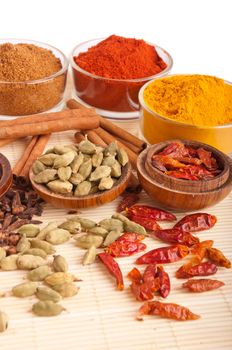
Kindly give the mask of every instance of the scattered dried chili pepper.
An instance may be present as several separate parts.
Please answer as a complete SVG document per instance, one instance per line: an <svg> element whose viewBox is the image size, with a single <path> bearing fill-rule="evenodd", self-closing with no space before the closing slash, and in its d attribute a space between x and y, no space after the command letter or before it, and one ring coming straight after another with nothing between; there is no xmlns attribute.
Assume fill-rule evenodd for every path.
<svg viewBox="0 0 232 350"><path fill-rule="evenodd" d="M225 285L224 282L218 281L219 280L205 279L192 279L182 284L183 288L187 288L192 292L199 293L212 290L217 289Z"/></svg>
<svg viewBox="0 0 232 350"><path fill-rule="evenodd" d="M209 247L211 248L207 249L207 255L209 259L210 260L217 265L220 266L227 268L231 268L231 261L227 258L224 255L221 251L215 248Z"/></svg>
<svg viewBox="0 0 232 350"><path fill-rule="evenodd" d="M144 272L143 275L143 279L144 283L148 285L151 289L154 292L158 290L159 288L159 279L157 275L157 269L156 264L151 264L146 267Z"/></svg>
<svg viewBox="0 0 232 350"><path fill-rule="evenodd" d="M180 267L176 272L176 277L179 278L190 278L196 276L206 276L215 274L217 271L217 267L215 264L207 262L205 262L192 266L187 264Z"/></svg>
<svg viewBox="0 0 232 350"><path fill-rule="evenodd" d="M143 279L143 277L141 273L137 268L133 268L128 274L129 275L127 275L130 280L135 282L140 283Z"/></svg>
<svg viewBox="0 0 232 350"><path fill-rule="evenodd" d="M130 220L141 225L142 226L147 230L153 231L160 230L161 230L161 228L155 219L151 218L145 218L141 216L138 216L133 214L129 214L128 216Z"/></svg>
<svg viewBox="0 0 232 350"><path fill-rule="evenodd" d="M191 214L186 216L179 221L175 224L174 228L180 228L184 231L191 232L196 232L210 229L212 227L216 224L217 220L217 218L213 215L205 213L194 213L196 214Z"/></svg>
<svg viewBox="0 0 232 350"><path fill-rule="evenodd" d="M172 228L174 229L169 229L155 230L157 231L151 233L150 236L152 237L156 237L165 242L172 243L177 243L185 245L189 247L194 245L198 243L199 239L191 234L190 232L186 232L179 228Z"/></svg>
<svg viewBox="0 0 232 350"><path fill-rule="evenodd" d="M124 288L123 276L120 268L118 264L113 258L110 254L103 252L101 253L99 253L98 256L102 262L106 267L111 274L112 275L115 277L117 284L117 289L119 290L123 290Z"/></svg>
<svg viewBox="0 0 232 350"><path fill-rule="evenodd" d="M139 195L135 193L124 193L122 197L122 199L118 205L117 210L115 211L120 212L124 211L139 201Z"/></svg>
<svg viewBox="0 0 232 350"><path fill-rule="evenodd" d="M140 241L145 238L145 236L134 233L124 233L123 235L119 237L116 241L108 245L105 249L106 252L111 255L115 257L124 257L129 256L138 252L142 251L146 249L146 245Z"/></svg>
<svg viewBox="0 0 232 350"><path fill-rule="evenodd" d="M152 250L146 253L137 259L136 262L138 264L146 264L165 263L169 263L177 261L183 258L189 254L189 249L187 246L181 245L173 245L175 246L171 246L159 248Z"/></svg>
<svg viewBox="0 0 232 350"><path fill-rule="evenodd" d="M191 254L195 255L193 259L195 260L193 261L198 261L198 263L202 261L206 256L207 254L207 250L213 246L214 241L212 240L207 240L205 241L200 242L196 244L195 244L191 251Z"/></svg>
<svg viewBox="0 0 232 350"><path fill-rule="evenodd" d="M164 303L157 301L149 301L151 302L146 302L142 305L137 314L136 319L139 320L143 320L143 316L146 315L155 315L160 316L164 318L168 318L178 320L180 321L195 320L200 318L200 316L193 313L187 308L177 304L171 303Z"/></svg>
<svg viewBox="0 0 232 350"><path fill-rule="evenodd" d="M169 212L153 207L145 205L134 205L127 210L128 216L132 215L137 216L139 216L148 219L154 219L160 221L172 221L176 220L176 216L173 214Z"/></svg>
<svg viewBox="0 0 232 350"><path fill-rule="evenodd" d="M169 295L171 287L170 283L170 279L168 273L163 270L165 269L161 266L158 266L157 269L157 274L159 278L160 286L159 290L160 294L163 298L165 298Z"/></svg>

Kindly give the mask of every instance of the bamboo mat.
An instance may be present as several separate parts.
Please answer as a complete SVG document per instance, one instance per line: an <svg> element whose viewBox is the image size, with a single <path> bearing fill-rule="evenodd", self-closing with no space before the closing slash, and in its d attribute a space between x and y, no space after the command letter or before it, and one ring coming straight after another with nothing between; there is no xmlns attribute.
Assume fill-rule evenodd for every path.
<svg viewBox="0 0 232 350"><path fill-rule="evenodd" d="M232 274L230 270L220 268L215 278L224 281L226 285L221 289L200 294L194 294L181 290L182 280L175 279L174 273L183 262L166 265L165 268L170 274L172 286L171 293L166 301L178 303L190 308L193 312L202 315L201 320L186 322L180 322L152 317L146 317L143 323L135 320L136 312L141 304L135 301L128 288L129 282L125 276L125 291L121 292L116 290L114 281L100 262L90 266L82 266L81 261L84 251L74 246L74 239L67 243L57 247L58 253L63 254L68 260L71 272L84 280L79 283L80 289L79 294L72 298L62 300L61 304L68 310L57 317L47 318L35 317L30 311L32 304L37 300L33 297L21 299L10 297L0 298L0 309L5 311L10 317L10 322L8 330L0 335L0 350L14 350L18 348L25 350L61 350L65 349L74 350L115 349L128 350L153 350L157 349L174 350L232 349ZM232 193L223 202L207 211L217 216L218 222L214 228L199 234L200 239L214 239L216 247L222 250L232 260ZM111 203L94 209L82 210L80 215L97 221L109 217L114 213L118 200ZM8 291L15 285L23 281L25 273L18 271L14 272L0 272L0 291ZM24 151L25 141L21 140L4 147L0 151L8 157L11 162L12 166ZM51 208L48 204L44 210L43 219L44 223L55 220L61 223L67 216L67 210ZM66 144L73 141L73 133L67 132L53 135L47 147L60 143ZM128 258L118 259L124 276L133 268L133 263L138 255ZM154 240L146 239L148 250L166 245ZM137 122L126 122L121 125L132 132L137 133ZM146 195L142 194L141 203L153 204Z"/></svg>

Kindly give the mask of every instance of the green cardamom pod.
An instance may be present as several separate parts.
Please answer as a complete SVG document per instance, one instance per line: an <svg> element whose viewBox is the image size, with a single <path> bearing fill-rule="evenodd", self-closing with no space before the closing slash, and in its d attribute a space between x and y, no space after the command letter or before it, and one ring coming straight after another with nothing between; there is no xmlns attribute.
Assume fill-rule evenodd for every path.
<svg viewBox="0 0 232 350"><path fill-rule="evenodd" d="M84 256L83 259L82 264L85 265L93 264L95 261L97 253L96 248L95 246L91 246L87 251Z"/></svg>
<svg viewBox="0 0 232 350"><path fill-rule="evenodd" d="M71 151L73 151L72 146L68 147L70 146L56 145L55 147L54 145L53 152L57 154L62 155Z"/></svg>
<svg viewBox="0 0 232 350"><path fill-rule="evenodd" d="M68 264L66 260L63 256L59 255L56 256L55 255L53 261L52 266L55 272L67 272L68 270Z"/></svg>
<svg viewBox="0 0 232 350"><path fill-rule="evenodd" d="M122 221L121 221L117 219L111 218L109 219L105 219L101 220L98 224L101 228L102 227L108 231L118 231L123 232L123 225Z"/></svg>
<svg viewBox="0 0 232 350"><path fill-rule="evenodd" d="M34 295L37 289L38 285L38 283L36 282L26 282L15 286L15 287L12 288L12 293L14 296L22 298Z"/></svg>
<svg viewBox="0 0 232 350"><path fill-rule="evenodd" d="M57 177L57 170L53 169L46 169L35 175L33 180L37 183L41 184L45 184L49 182L50 181L55 180Z"/></svg>
<svg viewBox="0 0 232 350"><path fill-rule="evenodd" d="M49 300L54 302L55 303L59 302L61 299L61 295L59 293L52 289L48 287L38 287L35 294L38 299L42 301L46 301Z"/></svg>
<svg viewBox="0 0 232 350"><path fill-rule="evenodd" d="M116 213L112 215L112 218L119 220L124 224L125 223L130 222L130 220L125 216L119 213Z"/></svg>
<svg viewBox="0 0 232 350"><path fill-rule="evenodd" d="M77 185L84 181L84 179L82 175L78 173L75 173L74 175L73 173L69 179L69 183L70 181L73 185Z"/></svg>
<svg viewBox="0 0 232 350"><path fill-rule="evenodd" d="M111 172L111 168L109 166L105 166L103 165L98 167L91 173L90 177L90 181L97 181L105 177L108 177L109 176Z"/></svg>
<svg viewBox="0 0 232 350"><path fill-rule="evenodd" d="M42 265L44 266L39 266L39 267L32 270L28 272L27 277L30 281L42 281L48 276L52 274L52 270L51 269L48 265Z"/></svg>
<svg viewBox="0 0 232 350"><path fill-rule="evenodd" d="M45 278L45 283L51 286L57 285L58 284L62 284L66 282L69 283L77 280L77 279L73 274L66 272L55 272Z"/></svg>
<svg viewBox="0 0 232 350"><path fill-rule="evenodd" d="M122 233L121 231L116 231L117 230L113 231L110 231L108 235L106 237L103 243L103 246L106 247L115 241L120 237Z"/></svg>
<svg viewBox="0 0 232 350"><path fill-rule="evenodd" d="M0 312L0 332L3 332L7 330L9 322L9 318L7 314L5 312L1 311Z"/></svg>
<svg viewBox="0 0 232 350"><path fill-rule="evenodd" d="M33 163L32 168L32 170L34 174L35 175L39 174L41 172L46 169L44 164L41 161L37 160Z"/></svg>
<svg viewBox="0 0 232 350"><path fill-rule="evenodd" d="M116 161L115 156L109 155L111 156L108 156L103 159L102 165L106 165L107 166L112 167L112 166L115 162Z"/></svg>
<svg viewBox="0 0 232 350"><path fill-rule="evenodd" d="M90 159L86 161L81 164L78 172L82 176L84 180L91 174L92 168L92 160Z"/></svg>
<svg viewBox="0 0 232 350"><path fill-rule="evenodd" d="M80 288L75 285L75 284L71 282L69 283L66 282L62 284L59 284L52 286L52 290L53 289L60 294L63 298L70 297L71 297L77 294Z"/></svg>
<svg viewBox="0 0 232 350"><path fill-rule="evenodd" d="M28 250L28 248L29 250L31 245L30 242L26 237L26 235L22 235L24 236L18 241L16 248L17 252L22 253Z"/></svg>
<svg viewBox="0 0 232 350"><path fill-rule="evenodd" d="M37 236L35 237L40 240L44 240L48 232L49 232L54 229L58 227L58 224L55 222L51 222L49 223L42 229L41 230Z"/></svg>
<svg viewBox="0 0 232 350"><path fill-rule="evenodd" d="M78 171L81 165L84 161L84 155L82 153L78 153L75 157L71 164L70 164L73 174L76 174Z"/></svg>
<svg viewBox="0 0 232 350"><path fill-rule="evenodd" d="M20 255L17 260L17 265L18 269L27 270L31 270L43 265L45 265L47 264L46 260L40 257L41 256L27 255Z"/></svg>
<svg viewBox="0 0 232 350"><path fill-rule="evenodd" d="M133 232L144 235L147 235L147 233L144 227L136 223L129 220L129 221L124 223L124 231L127 232Z"/></svg>
<svg viewBox="0 0 232 350"><path fill-rule="evenodd" d="M89 249L90 247L94 245L97 248L101 246L103 242L103 237L99 235L93 235L88 234L80 237L74 237L74 238L76 241L76 245L81 248L85 249Z"/></svg>
<svg viewBox="0 0 232 350"><path fill-rule="evenodd" d="M109 176L101 179L99 184L98 189L102 191L104 190L108 190L112 188L114 184L114 183L113 179Z"/></svg>
<svg viewBox="0 0 232 350"><path fill-rule="evenodd" d="M40 156L38 160L44 164L44 165L49 166L53 166L54 162L57 157L59 157L58 155L53 153L48 153L50 154L45 154L41 156Z"/></svg>
<svg viewBox="0 0 232 350"><path fill-rule="evenodd" d="M111 175L112 177L116 177L117 178L121 176L121 167L120 163L116 160L114 164L112 165L111 170Z"/></svg>
<svg viewBox="0 0 232 350"><path fill-rule="evenodd" d="M0 247L0 262L1 264L1 260L6 257L6 250L2 247Z"/></svg>
<svg viewBox="0 0 232 350"><path fill-rule="evenodd" d="M57 169L57 168L64 167L69 166L67 165L71 164L74 159L76 155L74 151L70 151L62 155L60 155L54 160L53 167Z"/></svg>
<svg viewBox="0 0 232 350"><path fill-rule="evenodd" d="M106 237L107 233L108 235L108 230L105 229L105 228L98 226L93 228L92 228L88 230L89 233L99 235L103 237Z"/></svg>
<svg viewBox="0 0 232 350"><path fill-rule="evenodd" d="M46 259L47 255L45 251L39 248L31 248L23 252L23 255L30 255L39 256L45 259Z"/></svg>
<svg viewBox="0 0 232 350"><path fill-rule="evenodd" d="M94 144L88 140L87 139L80 142L78 147L80 152L81 152L85 154L91 155L95 153L96 153L96 148L95 144Z"/></svg>
<svg viewBox="0 0 232 350"><path fill-rule="evenodd" d="M11 271L16 270L18 269L17 262L19 256L16 254L11 254L13 255L6 256L6 257L1 259L0 265L2 270L7 271Z"/></svg>
<svg viewBox="0 0 232 350"><path fill-rule="evenodd" d="M48 242L41 240L37 239L33 239L32 241L31 239L31 247L34 248L39 248L43 250L49 255L54 254L56 251L55 247L51 244ZM50 232L49 230L48 234Z"/></svg>
<svg viewBox="0 0 232 350"><path fill-rule="evenodd" d="M92 157L92 164L94 168L95 166L95 168L101 165L103 158L103 152L101 152L94 154Z"/></svg>
<svg viewBox="0 0 232 350"><path fill-rule="evenodd" d="M49 182L48 181L47 186L52 192L62 194L67 194L72 192L73 186L69 181L54 180L54 181Z"/></svg>
<svg viewBox="0 0 232 350"><path fill-rule="evenodd" d="M37 225L31 224L24 224L26 225L22 225L18 230L18 233L27 236L25 237L33 238L37 236L40 231L39 227Z"/></svg>
<svg viewBox="0 0 232 350"><path fill-rule="evenodd" d="M93 183L89 192L89 194L95 194L99 192L99 190L98 185L93 185Z"/></svg>
<svg viewBox="0 0 232 350"><path fill-rule="evenodd" d="M98 225L97 224L97 223L92 220L86 218L82 218L78 216L75 216L73 217L68 220L78 222L81 224L81 227L83 230L87 230L92 228Z"/></svg>
<svg viewBox="0 0 232 350"><path fill-rule="evenodd" d="M65 181L69 180L70 176L71 178L72 170L70 166L66 166L68 167L60 167L57 172L58 174L59 179L63 181Z"/></svg>
<svg viewBox="0 0 232 350"><path fill-rule="evenodd" d="M118 146L116 141L112 142L104 149L104 156L111 156L109 155L115 156L117 154Z"/></svg>
<svg viewBox="0 0 232 350"><path fill-rule="evenodd" d="M84 181L79 184L78 184L74 193L75 196L84 196L88 195L91 189L91 183L88 181Z"/></svg>
<svg viewBox="0 0 232 350"><path fill-rule="evenodd" d="M65 310L62 306L50 300L45 300L47 301L40 301L34 304L32 308L33 313L38 316L46 316L44 317L52 316L56 316L60 314L61 312Z"/></svg>
<svg viewBox="0 0 232 350"><path fill-rule="evenodd" d="M61 244L66 242L70 239L70 235L69 231L65 230L61 228L56 228L58 229L54 229L47 233L46 237L46 241L52 244L56 245Z"/></svg>
<svg viewBox="0 0 232 350"><path fill-rule="evenodd" d="M129 161L129 159L126 151L122 148L120 149L118 149L117 152L117 158L119 162L122 166L125 166Z"/></svg>
<svg viewBox="0 0 232 350"><path fill-rule="evenodd" d="M76 234L81 231L81 226L80 222L75 221L71 220L68 220L59 225L59 229L60 228L67 230L72 234Z"/></svg>

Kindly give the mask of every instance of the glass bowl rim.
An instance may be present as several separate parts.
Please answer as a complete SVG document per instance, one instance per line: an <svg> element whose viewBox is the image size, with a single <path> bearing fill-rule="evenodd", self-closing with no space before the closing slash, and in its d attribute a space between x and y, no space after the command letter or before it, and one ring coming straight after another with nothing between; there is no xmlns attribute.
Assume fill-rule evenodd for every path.
<svg viewBox="0 0 232 350"><path fill-rule="evenodd" d="M142 82L153 79L156 77L161 77L167 73L172 69L173 63L173 59L172 57L166 50L159 46L155 44L145 41L147 44L151 45L160 50L166 55L167 55L169 61L166 68L160 72L154 75L141 78L131 79L117 79L104 77L97 75L91 73L83 69L78 65L76 63L74 60L74 54L75 50L85 44L87 44L96 41L102 41L106 39L106 37L102 38L97 38L85 41L81 43L80 43L73 48L70 54L70 60L72 68L73 68L79 71L84 74L89 76L93 78L117 82L122 82L131 83Z"/></svg>
<svg viewBox="0 0 232 350"><path fill-rule="evenodd" d="M202 126L184 123L182 122L175 121L159 114L150 109L145 102L143 97L144 91L149 84L151 84L156 80L161 78L164 79L171 77L178 76L185 76L196 75L200 76L204 75L206 76L215 77L214 76L203 74L199 74L195 73L195 74L188 73L186 74L182 73L180 74L173 74L167 75L163 77L155 77L153 80L149 81L142 86L139 91L138 97L139 99L139 103L143 109L144 109L153 116L164 121L169 122L172 124L174 124L182 127L186 127L198 129L203 129L207 130L212 129L220 129L227 128L232 126L232 123L227 123L222 125L208 126ZM225 84L230 85L232 86L232 82L230 82L226 80L222 79L223 80L224 80Z"/></svg>
<svg viewBox="0 0 232 350"><path fill-rule="evenodd" d="M14 84L34 84L43 83L47 81L51 80L63 74L67 71L69 63L68 59L64 53L59 49L52 45L39 41L30 39L14 38L0 38L0 45L4 43L4 42L7 43L12 41L16 41L18 43L27 43L34 44L34 45L38 44L37 47L40 44L44 45L51 49L51 50L58 51L61 56L63 57L64 63L63 65L62 63L62 68L58 71L49 76L38 79L33 80L19 81L4 81L0 80L0 84L9 84L7 85Z"/></svg>

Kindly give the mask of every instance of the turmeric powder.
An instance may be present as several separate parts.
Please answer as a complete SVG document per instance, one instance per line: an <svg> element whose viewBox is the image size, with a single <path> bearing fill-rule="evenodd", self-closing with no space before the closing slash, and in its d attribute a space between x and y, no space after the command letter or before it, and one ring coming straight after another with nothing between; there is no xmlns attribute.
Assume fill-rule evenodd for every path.
<svg viewBox="0 0 232 350"><path fill-rule="evenodd" d="M144 89L144 100L147 106L153 111L164 117L178 122L200 126L213 126L226 124L232 122L232 85L227 84L221 79L215 77L203 75L176 75L155 80Z"/></svg>

